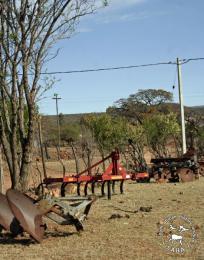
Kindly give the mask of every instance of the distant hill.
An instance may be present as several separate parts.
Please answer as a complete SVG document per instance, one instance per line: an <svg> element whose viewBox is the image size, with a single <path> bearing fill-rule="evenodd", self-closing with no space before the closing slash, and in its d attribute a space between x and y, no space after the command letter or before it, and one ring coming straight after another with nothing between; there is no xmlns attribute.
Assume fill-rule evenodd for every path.
<svg viewBox="0 0 204 260"><path fill-rule="evenodd" d="M104 113L82 113L80 114L61 114L62 119L65 124L77 124L79 123L82 116L91 114L100 115ZM188 113L193 113L201 115L204 115L204 105L200 106L193 106L191 107L185 106L185 112ZM180 107L178 103L169 103L162 105L164 106L163 109L167 109L167 107L169 111L173 111L174 112L179 113L180 109ZM57 121L57 119L56 115L43 115L42 117L42 121L46 122L47 125L47 122L49 126L49 122L52 126L53 124L55 125Z"/></svg>
<svg viewBox="0 0 204 260"><path fill-rule="evenodd" d="M192 113L198 114L200 115L204 115L204 106L196 106L188 107L190 106L185 106L184 108L185 114ZM161 106L161 111L162 109L166 110L169 109L167 110L177 113L181 112L180 111L180 105L177 103L166 103Z"/></svg>
<svg viewBox="0 0 204 260"><path fill-rule="evenodd" d="M196 113L202 115L204 115L204 106L194 106L190 108Z"/></svg>
<svg viewBox="0 0 204 260"><path fill-rule="evenodd" d="M80 114L59 114L59 117L60 115L63 121L63 123L68 124L68 123L73 124L79 123L82 116L94 114L97 115L103 114L101 113L82 113ZM57 116L55 115L43 115L42 117L42 121L44 121L52 123L54 122L55 124L57 120Z"/></svg>

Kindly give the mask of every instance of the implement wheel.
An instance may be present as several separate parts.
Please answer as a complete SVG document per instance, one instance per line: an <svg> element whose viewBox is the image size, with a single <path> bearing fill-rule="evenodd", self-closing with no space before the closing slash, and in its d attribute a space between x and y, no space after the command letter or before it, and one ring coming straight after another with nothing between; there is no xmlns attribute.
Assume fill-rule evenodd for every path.
<svg viewBox="0 0 204 260"><path fill-rule="evenodd" d="M181 168L179 169L178 170L178 174L181 182L187 182L194 181L195 179L195 175L193 171L191 169L187 168Z"/></svg>

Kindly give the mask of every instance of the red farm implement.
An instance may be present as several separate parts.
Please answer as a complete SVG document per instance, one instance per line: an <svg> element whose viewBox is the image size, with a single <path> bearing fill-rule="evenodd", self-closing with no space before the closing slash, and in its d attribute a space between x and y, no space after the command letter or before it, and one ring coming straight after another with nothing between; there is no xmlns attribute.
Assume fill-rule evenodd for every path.
<svg viewBox="0 0 204 260"><path fill-rule="evenodd" d="M131 178L133 180L134 180L139 183L145 183L150 181L150 176L148 172L149 171L140 171L142 172L138 172L132 173Z"/></svg>
<svg viewBox="0 0 204 260"><path fill-rule="evenodd" d="M105 194L105 184L107 184L107 191L108 199L111 199L112 192L115 193L115 183L118 182L120 183L120 193L123 194L123 185L125 180L131 179L131 175L127 173L125 169L120 165L119 160L119 152L114 150L110 155L94 164L88 168L78 174L73 174L70 176L64 176L60 178L45 178L42 185L48 185L54 183L61 183L61 197L65 196L65 189L68 184L77 184L77 194L80 195L81 187L83 183L84 189L84 193L86 197L88 190L88 186L91 185L91 191L93 195L95 192L95 185L100 182L101 186L101 195L104 196ZM99 173L94 169L110 159L112 161L103 173Z"/></svg>

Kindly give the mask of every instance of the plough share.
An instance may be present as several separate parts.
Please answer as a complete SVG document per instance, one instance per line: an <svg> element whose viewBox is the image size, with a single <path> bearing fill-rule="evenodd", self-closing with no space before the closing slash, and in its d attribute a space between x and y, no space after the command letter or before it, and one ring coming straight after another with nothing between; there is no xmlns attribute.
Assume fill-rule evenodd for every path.
<svg viewBox="0 0 204 260"><path fill-rule="evenodd" d="M63 225L74 225L78 231L83 230L83 222L86 218L89 212L91 205L97 199L92 196L83 198L77 196L55 197L49 193L43 195L43 197L35 200L28 196L16 190L9 189L5 195L0 193L0 227L10 232L14 237L21 234L25 231L33 238L38 242L42 241L46 227L46 224L43 224L43 216L45 216L58 224Z"/></svg>

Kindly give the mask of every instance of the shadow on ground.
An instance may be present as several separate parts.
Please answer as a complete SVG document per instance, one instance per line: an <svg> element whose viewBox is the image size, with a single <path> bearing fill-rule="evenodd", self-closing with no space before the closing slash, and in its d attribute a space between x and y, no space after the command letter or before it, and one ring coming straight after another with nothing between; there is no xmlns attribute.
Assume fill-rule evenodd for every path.
<svg viewBox="0 0 204 260"><path fill-rule="evenodd" d="M14 237L10 234L6 233L2 234L0 234L0 244L3 245L19 245L28 246L33 244L37 244L38 242L35 241L32 237L28 237L22 236ZM52 231L47 231L45 234L43 239L47 239L53 237L55 238L66 237L76 234L78 234L78 232L70 232Z"/></svg>

